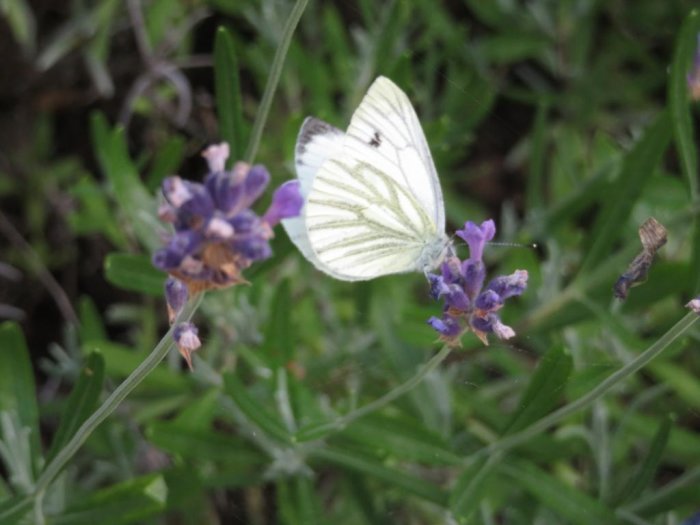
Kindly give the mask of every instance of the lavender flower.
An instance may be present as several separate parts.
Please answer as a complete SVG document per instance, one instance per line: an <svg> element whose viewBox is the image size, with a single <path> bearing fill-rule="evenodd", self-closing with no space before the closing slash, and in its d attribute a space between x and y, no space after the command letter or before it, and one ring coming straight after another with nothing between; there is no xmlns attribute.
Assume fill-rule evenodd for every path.
<svg viewBox="0 0 700 525"><path fill-rule="evenodd" d="M250 166L241 162L236 163L231 171L224 170L230 149L226 143L208 147L203 154L208 163L210 172L202 184L184 180L177 176L168 177L163 181L162 190L165 201L158 210L160 218L174 226L174 232L165 245L152 256L154 265L186 284L190 294L209 289L226 287L245 282L240 272L256 261L265 259L271 256L269 241L273 236L272 228L282 219L297 216L303 204L297 181L288 181L275 192L271 206L262 217L249 209L269 185L270 175L263 165Z"/></svg>
<svg viewBox="0 0 700 525"><path fill-rule="evenodd" d="M459 230L455 233L467 242L470 252L470 257L464 261L453 255L448 256L441 266L440 275L429 274L430 292L434 299L443 299L445 303L442 318L432 317L427 322L440 334L440 338L448 344L458 345L460 337L467 331L471 330L487 345L487 333L493 333L500 339L509 339L515 335L513 329L502 323L496 312L502 307L507 299L522 294L527 285L528 273L524 270L518 270L510 275L496 277L483 289L486 273L482 257L485 244L494 237L496 229L493 220L486 220L479 227L470 221L466 223L463 230Z"/></svg>
<svg viewBox="0 0 700 525"><path fill-rule="evenodd" d="M269 184L270 175L264 166L237 162L229 172L225 167L229 154L228 144L224 143L208 147L203 153L210 170L203 183L190 182L175 176L167 177L162 184L163 202L159 208L159 216L164 222L172 224L174 231L166 241L166 245L155 252L153 259L154 266L170 274L166 287L166 299L171 324L190 296L208 289L222 288L246 282L240 273L254 262L271 257L269 241L273 236L273 227L283 219L297 216L303 204L297 181L288 181L276 190L269 208L262 217L250 209ZM191 367L190 355L199 345L196 328L190 323L177 326L175 338L181 353Z"/></svg>

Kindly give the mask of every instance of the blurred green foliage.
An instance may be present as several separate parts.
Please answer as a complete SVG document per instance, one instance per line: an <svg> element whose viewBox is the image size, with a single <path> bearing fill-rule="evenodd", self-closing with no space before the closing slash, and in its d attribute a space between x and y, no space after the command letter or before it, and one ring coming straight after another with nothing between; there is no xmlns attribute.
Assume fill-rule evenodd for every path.
<svg viewBox="0 0 700 525"><path fill-rule="evenodd" d="M604 2L591 0L329 2L311 1L293 38L256 159L267 165L278 183L293 176L293 147L302 118L312 114L343 128L371 81L382 73L404 88L420 117L440 175L451 229L468 220L497 219L499 241L538 242L540 250L487 247L486 259L495 275L525 268L530 274L529 290L502 313L519 334L512 342L483 346L474 336L405 396L345 425L333 423L411 379L440 346L425 321L441 307L428 299L423 276L399 275L364 283L341 283L318 273L293 248L280 230L274 241L275 257L245 272L250 285L207 294L197 317L205 337L192 374L183 371L175 352L97 430L42 497L48 523L207 523L294 524L575 523L678 524L700 508L700 333L694 325L642 371L616 384L612 391L512 449L499 449L497 444L587 394L658 341L686 313L682 305L698 292L700 251L696 137L697 105L690 104L685 83L700 26L700 15L691 1ZM242 158L292 1L179 0L72 2L62 23L46 36L30 1L0 2L0 12L30 64L41 72L68 67L77 56L97 99L112 97L118 104L94 104L80 139L93 153L53 151L60 131L57 115L39 111L26 144L0 166L0 197L21 204L14 216L35 257L30 265L26 250L13 244L2 259L36 273L84 263L85 243L107 243L103 275L114 296L96 296L88 286L74 291L81 326L67 326L64 341L54 341L50 358L34 364L17 323L0 326L0 453L6 475L0 479L1 523L35 523L28 498L43 468L114 387L141 363L167 325L163 303L154 300L164 278L147 261L167 230L157 221L157 189L162 178L178 170L193 180L204 172L201 161L187 163L207 142L226 137ZM612 285L640 248L637 227L652 214L668 228L669 236L645 282L623 304L612 298ZM46 203L67 201L71 204L58 214L67 233L58 252L45 234L57 216ZM203 81L192 70L200 65L211 78ZM135 68L126 83L123 64Z"/></svg>

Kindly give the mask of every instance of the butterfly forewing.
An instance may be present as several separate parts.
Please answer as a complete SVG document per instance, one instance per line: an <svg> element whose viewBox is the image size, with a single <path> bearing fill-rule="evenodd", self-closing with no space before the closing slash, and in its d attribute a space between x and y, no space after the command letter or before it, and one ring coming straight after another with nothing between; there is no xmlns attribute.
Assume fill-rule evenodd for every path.
<svg viewBox="0 0 700 525"><path fill-rule="evenodd" d="M372 86L356 111L342 143L342 150L329 156L314 175L305 205L304 218L309 243L320 265L329 269L337 277L349 280L369 279L382 275L424 269L427 263L423 254L427 245L434 252L434 246L444 244L444 211L439 183L425 139L414 111L404 93L388 79L380 77Z"/></svg>

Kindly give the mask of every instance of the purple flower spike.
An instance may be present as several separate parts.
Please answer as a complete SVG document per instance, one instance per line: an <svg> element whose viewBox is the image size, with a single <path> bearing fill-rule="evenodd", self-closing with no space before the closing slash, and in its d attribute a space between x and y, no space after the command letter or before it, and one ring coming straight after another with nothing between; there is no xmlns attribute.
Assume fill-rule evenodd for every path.
<svg viewBox="0 0 700 525"><path fill-rule="evenodd" d="M470 257L462 262L455 256L449 257L441 266L441 275L428 274L431 298L444 300L443 318L431 317L428 322L440 335L440 339L449 345L459 345L459 340L462 334L470 330L488 346L487 334L493 333L500 339L508 339L516 335L512 328L502 323L496 312L501 309L508 298L519 295L525 290L528 278L527 270L518 270L510 275L497 277L482 291L486 270L482 258L485 244L495 236L495 223L491 220L486 220L479 226L470 221L466 223L464 229L458 231L457 235L466 241L470 249Z"/></svg>
<svg viewBox="0 0 700 525"><path fill-rule="evenodd" d="M485 221L479 226L470 221L467 221L463 230L457 230L456 234L468 243L470 250L470 260L482 261L483 249L486 242L491 241L495 235L495 225L494 221L489 219Z"/></svg>
<svg viewBox="0 0 700 525"><path fill-rule="evenodd" d="M272 203L263 216L263 221L267 223L271 228L278 224L280 220L298 216L304 203L303 198L300 192L300 187L298 179L291 181L287 181L278 188L273 195Z"/></svg>

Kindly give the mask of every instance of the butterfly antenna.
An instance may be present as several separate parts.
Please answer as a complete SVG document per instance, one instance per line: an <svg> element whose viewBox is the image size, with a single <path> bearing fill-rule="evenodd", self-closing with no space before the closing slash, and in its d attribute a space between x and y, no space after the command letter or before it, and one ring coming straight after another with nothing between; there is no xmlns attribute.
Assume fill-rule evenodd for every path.
<svg viewBox="0 0 700 525"><path fill-rule="evenodd" d="M491 246L511 247L520 248L526 248L536 250L540 247L537 243L523 244L524 243L505 242L488 242L487 244Z"/></svg>

